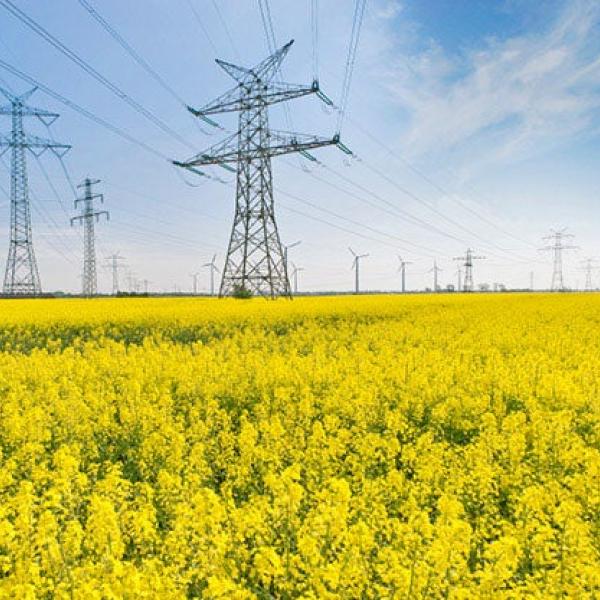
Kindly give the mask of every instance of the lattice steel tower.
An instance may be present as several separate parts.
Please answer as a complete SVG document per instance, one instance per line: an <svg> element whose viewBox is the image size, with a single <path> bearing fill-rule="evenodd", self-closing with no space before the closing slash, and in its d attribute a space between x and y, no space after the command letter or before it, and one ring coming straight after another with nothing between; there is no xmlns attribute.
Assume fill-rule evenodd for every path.
<svg viewBox="0 0 600 600"><path fill-rule="evenodd" d="M473 271L473 261L476 260L485 259L485 256L475 256L472 249L468 248L466 252L465 256L457 257L453 260L461 261L465 269L463 288L463 292L471 292L474 290Z"/></svg>
<svg viewBox="0 0 600 600"><path fill-rule="evenodd" d="M215 61L238 83L234 88L200 109L188 108L193 114L214 125L209 115L230 112L239 112L239 125L237 131L220 143L184 162L172 161L178 166L203 174L197 167L204 165L219 165L233 172L232 165L236 165L237 184L235 216L220 288L220 296L234 294L240 290L273 298L277 296L291 296L287 267L275 219L271 161L274 156L297 152L312 160L308 150L334 144L347 154L351 152L339 141L339 135L328 138L278 131L268 128L268 106L314 93L328 105L332 103L320 90L317 82L307 86L277 82L273 79L292 44L293 40L252 68L246 68L219 60Z"/></svg>
<svg viewBox="0 0 600 600"><path fill-rule="evenodd" d="M78 220L84 227L84 253L82 283L82 294L87 297L91 297L97 294L97 277L96 262L94 221L98 222L101 216L105 216L108 221L110 214L106 211L95 211L93 205L94 199L98 199L103 203L104 199L102 194L92 194L92 186L100 182L99 180L93 180L86 178L84 182L76 187L80 188L84 188L84 197L75 199L75 208L79 202L83 202L83 207L82 214L71 218L71 226Z"/></svg>
<svg viewBox="0 0 600 600"><path fill-rule="evenodd" d="M48 149L61 158L71 146L35 136L26 134L23 128L23 117L36 117L47 127L60 115L24 104L37 88L17 97L1 87L0 91L11 103L0 108L0 115L12 115L12 130L10 135L5 134L0 136L1 155L10 148L11 152L10 211L10 236L9 249L3 286L3 293L7 295L38 295L42 292L38 268L33 247L26 158L26 149L30 150L34 156L39 156Z"/></svg>
<svg viewBox="0 0 600 600"><path fill-rule="evenodd" d="M565 291L563 272L562 254L563 250L577 249L577 247L570 244L565 244L565 240L572 239L575 235L566 233L566 228L559 230L551 229L551 234L542 238L553 242L539 250L551 250L553 254L553 270L551 286L551 291Z"/></svg>

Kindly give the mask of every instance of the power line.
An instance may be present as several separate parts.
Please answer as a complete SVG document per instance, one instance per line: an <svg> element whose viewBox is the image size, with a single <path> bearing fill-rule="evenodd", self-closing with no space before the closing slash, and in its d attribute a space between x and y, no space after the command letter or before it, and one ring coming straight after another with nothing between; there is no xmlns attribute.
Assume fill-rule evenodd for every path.
<svg viewBox="0 0 600 600"><path fill-rule="evenodd" d="M54 99L96 123L126 140L142 148L157 157L169 161L169 157L144 142L137 139L121 129L77 104L64 96L54 91L40 82L4 61L0 57L0 66L7 71L24 81L36 87Z"/></svg>
<svg viewBox="0 0 600 600"><path fill-rule="evenodd" d="M219 52L211 37L203 23L201 18L193 4L193 0L186 0L188 5L194 16L198 24L210 45L215 54L219 54Z"/></svg>
<svg viewBox="0 0 600 600"><path fill-rule="evenodd" d="M213 6L217 14L219 20L225 32L231 46L237 59L241 61L241 57L234 42L230 32L227 24L216 1L212 0Z"/></svg>
<svg viewBox="0 0 600 600"><path fill-rule="evenodd" d="M337 132L340 133L347 106L350 87L360 35L361 27L366 4L366 0L356 0L355 4L352 27L346 62L345 71L339 107L339 111L337 127Z"/></svg>
<svg viewBox="0 0 600 600"><path fill-rule="evenodd" d="M137 112L153 123L164 132L188 147L193 148L191 144L160 119L104 76L83 59L16 6L9 0L0 0L0 4L10 13L73 62L120 99L124 101Z"/></svg>

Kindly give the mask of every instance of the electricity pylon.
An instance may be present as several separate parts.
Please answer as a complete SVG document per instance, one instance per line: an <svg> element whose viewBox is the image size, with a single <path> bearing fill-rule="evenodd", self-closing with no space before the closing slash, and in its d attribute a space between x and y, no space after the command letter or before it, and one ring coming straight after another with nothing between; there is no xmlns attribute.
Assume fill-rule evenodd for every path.
<svg viewBox="0 0 600 600"><path fill-rule="evenodd" d="M215 286L214 276L215 272L219 273L220 272L218 268L215 263L217 254L214 254L211 262L203 264L202 266L210 269L210 290L211 296L214 296Z"/></svg>
<svg viewBox="0 0 600 600"><path fill-rule="evenodd" d="M269 128L268 106L315 93L324 102L331 105L331 101L321 92L316 81L310 86L282 83L274 79L292 44L293 40L252 68L246 68L220 60L215 61L236 81L236 86L200 109L188 108L192 114L215 126L209 115L231 112L239 112L239 129L224 140L184 162L173 161L175 165L203 174L198 168L205 165L218 165L236 173L237 185L235 215L219 295L230 295L243 291L274 298L278 296L291 296L286 264L275 217L271 162L272 157L297 152L311 160L315 160L307 151L329 145L336 145L347 154L352 154L340 141L339 133L330 138L279 131Z"/></svg>
<svg viewBox="0 0 600 600"><path fill-rule="evenodd" d="M434 263L432 269L431 269L427 272L433 273L433 289L434 293L439 291L438 279L439 271L440 273L443 269L438 266L436 260L434 260Z"/></svg>
<svg viewBox="0 0 600 600"><path fill-rule="evenodd" d="M542 239L553 242L539 249L545 251L551 250L553 254L553 270L551 286L551 291L565 291L563 272L562 254L563 250L567 250L576 249L577 247L570 244L564 244L565 240L571 239L575 236L566 232L566 228L559 230L551 229L551 234Z"/></svg>
<svg viewBox="0 0 600 600"><path fill-rule="evenodd" d="M0 157L10 148L11 152L10 215L10 236L9 249L3 286L3 293L9 295L39 295L42 291L38 268L33 247L26 156L27 148L36 158L49 149L60 158L69 150L71 146L35 136L26 134L23 127L23 117L37 117L44 125L48 126L57 119L59 115L45 110L29 106L25 102L36 91L36 87L18 97L0 87L0 92L9 100L9 104L0 107L0 115L12 115L12 133L0 135Z"/></svg>
<svg viewBox="0 0 600 600"><path fill-rule="evenodd" d="M113 255L106 257L106 260L110 261L109 265L112 271L112 294L116 296L119 292L119 282L118 271L121 266L117 261L124 260L125 257L121 256L117 253L113 254Z"/></svg>
<svg viewBox="0 0 600 600"><path fill-rule="evenodd" d="M463 292L471 292L474 290L473 273L473 261L476 260L486 259L486 256L478 256L474 255L472 249L468 248L465 255L459 257L455 257L454 260L462 262L462 266L464 266L465 270L464 280L463 285Z"/></svg>
<svg viewBox="0 0 600 600"><path fill-rule="evenodd" d="M360 268L360 260L370 255L368 254L357 255L352 249L353 248L348 248L354 258L351 269L355 270L355 292L357 295L360 291L360 280L359 276Z"/></svg>
<svg viewBox="0 0 600 600"><path fill-rule="evenodd" d="M293 268L292 273L293 280L294 284L294 294L298 294L298 274L299 272L304 270L305 269L301 267L297 267L294 263L291 263Z"/></svg>
<svg viewBox="0 0 600 600"><path fill-rule="evenodd" d="M80 188L84 188L84 197L75 199L75 208L79 202L83 202L83 209L82 214L71 218L71 227L77 221L84 226L84 251L83 268L82 291L83 296L87 297L91 297L97 294L97 277L96 264L95 241L94 221L98 222L101 216L105 216L108 221L110 215L106 210L100 211L95 211L93 205L94 199L98 199L103 203L104 199L102 194L92 194L92 186L100 182L99 180L93 180L86 178L84 182L76 187Z"/></svg>
<svg viewBox="0 0 600 600"><path fill-rule="evenodd" d="M594 258L588 258L581 262L584 265L584 269L586 274L585 291L591 291L594 289L593 286L592 274L595 267L596 259Z"/></svg>
<svg viewBox="0 0 600 600"><path fill-rule="evenodd" d="M400 264L398 270L401 274L401 289L402 293L405 293L406 289L405 283L405 279L406 265L412 264L412 262L403 260L403 259L399 254L398 257Z"/></svg>

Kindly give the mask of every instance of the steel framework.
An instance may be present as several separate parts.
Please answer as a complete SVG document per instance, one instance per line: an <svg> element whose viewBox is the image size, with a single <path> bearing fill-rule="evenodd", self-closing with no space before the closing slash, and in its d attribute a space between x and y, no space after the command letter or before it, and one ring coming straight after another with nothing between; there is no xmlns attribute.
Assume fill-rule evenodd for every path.
<svg viewBox="0 0 600 600"><path fill-rule="evenodd" d="M478 260L485 259L485 256L478 256L474 255L472 249L468 248L464 256L453 258L457 261L461 261L465 269L464 276L463 287L462 291L466 292L470 292L474 291L473 270L473 261Z"/></svg>
<svg viewBox="0 0 600 600"><path fill-rule="evenodd" d="M239 112L238 130L224 140L184 162L173 161L175 165L203 174L197 167L208 165L218 165L236 173L236 198L235 213L219 295L234 295L239 292L255 294L273 298L280 296L292 297L286 262L275 218L271 160L275 156L298 152L310 160L315 160L307 151L329 145L336 145L347 154L352 154L340 141L339 134L329 138L272 130L268 125L268 106L315 93L325 103L331 105L331 101L320 91L318 83L306 86L273 81L292 44L293 40L252 68L245 68L220 60L215 61L237 82L235 87L200 109L188 108L192 114L214 125L209 115L232 112Z"/></svg>
<svg viewBox="0 0 600 600"><path fill-rule="evenodd" d="M565 291L566 288L564 284L562 254L564 250L576 249L577 247L570 244L565 244L565 240L571 239L575 236L566 232L566 228L559 230L551 229L551 234L542 239L553 242L539 249L543 251L551 250L553 254L553 271L551 285L551 291Z"/></svg>
<svg viewBox="0 0 600 600"><path fill-rule="evenodd" d="M93 205L94 199L98 199L103 203L104 199L102 194L93 194L92 190L92 186L99 183L99 180L93 180L86 178L84 182L77 187L84 188L84 197L75 199L75 208L79 202L83 202L83 207L82 214L71 218L71 225L78 221L84 226L84 252L82 282L82 294L87 297L91 297L97 294L97 278L96 261L94 221L98 222L101 216L105 216L108 221L110 215L106 210L100 211L95 211Z"/></svg>
<svg viewBox="0 0 600 600"><path fill-rule="evenodd" d="M38 295L42 293L41 283L33 246L26 157L26 149L37 157L49 149L61 158L71 146L24 133L23 117L36 117L47 127L60 116L45 110L29 106L25 102L35 92L35 88L17 97L1 87L0 92L9 100L9 104L0 107L0 115L12 115L12 133L0 135L0 156L10 148L11 152L10 209L10 241L3 286L3 293L7 295Z"/></svg>

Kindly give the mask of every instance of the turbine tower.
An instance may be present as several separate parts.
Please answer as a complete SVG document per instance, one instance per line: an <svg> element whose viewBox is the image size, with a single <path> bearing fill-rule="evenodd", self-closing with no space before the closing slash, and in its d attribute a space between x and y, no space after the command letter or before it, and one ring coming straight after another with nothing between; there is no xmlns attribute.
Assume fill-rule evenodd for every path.
<svg viewBox="0 0 600 600"><path fill-rule="evenodd" d="M291 296L287 267L275 217L271 162L272 157L297 152L310 159L315 160L307 151L329 145L336 145L347 154L352 154L340 141L339 134L329 138L278 131L269 127L268 106L315 93L325 103L331 105L331 101L321 92L317 82L307 86L284 83L275 80L281 64L292 44L293 40L252 68L246 68L220 60L215 61L236 81L236 86L200 109L189 108L190 112L212 125L216 125L209 116L221 113L239 112L238 130L224 140L184 162L173 161L175 165L186 168L200 175L205 174L197 168L206 165L217 165L236 173L237 186L235 215L222 278L219 295L234 295L239 292L248 292L268 297Z"/></svg>
<svg viewBox="0 0 600 600"><path fill-rule="evenodd" d="M10 148L11 152L10 215L10 236L9 249L3 286L3 293L7 295L38 295L42 293L40 278L33 247L26 156L27 148L36 158L49 149L60 158L69 150L71 146L35 136L26 134L23 127L23 117L36 117L47 127L56 120L59 115L45 110L29 106L25 102L36 91L36 87L18 97L0 87L0 92L9 100L9 104L0 107L0 115L12 115L12 127L11 134L0 135L0 156Z"/></svg>
<svg viewBox="0 0 600 600"><path fill-rule="evenodd" d="M565 244L565 241L574 238L573 234L566 233L566 228L559 230L551 229L551 234L542 239L552 242L541 248L541 252L551 250L553 254L553 270L551 286L551 291L565 291L563 272L562 254L563 250L567 250L576 249L577 247L570 244Z"/></svg>
<svg viewBox="0 0 600 600"><path fill-rule="evenodd" d="M478 256L474 255L472 249L468 248L465 255L460 257L455 257L454 260L462 262L465 269L463 287L463 292L471 292L474 290L473 273L473 261L478 260L485 259L485 256Z"/></svg>
<svg viewBox="0 0 600 600"><path fill-rule="evenodd" d="M348 248L354 258L351 269L355 270L355 292L357 295L360 291L360 281L359 277L360 267L360 260L370 255L368 254L357 255L352 249L353 248Z"/></svg>
<svg viewBox="0 0 600 600"><path fill-rule="evenodd" d="M397 270L401 272L401 289L402 293L405 293L406 289L405 283L405 279L406 265L412 264L412 262L403 260L403 259L399 254L398 258L400 263L399 269Z"/></svg>
<svg viewBox="0 0 600 600"><path fill-rule="evenodd" d="M84 182L76 187L80 188L84 188L84 197L75 199L75 208L79 202L83 202L83 209L82 214L71 218L71 226L78 221L84 226L84 254L82 288L82 295L86 297L91 297L97 294L97 279L96 262L94 221L98 222L101 216L105 216L107 221L110 214L106 211L94 211L93 201L98 198L103 204L104 200L102 194L92 194L92 186L100 182L99 180L93 180L86 178Z"/></svg>
<svg viewBox="0 0 600 600"><path fill-rule="evenodd" d="M203 267L210 269L210 290L211 296L214 296L215 286L214 276L215 272L219 273L220 272L218 268L215 263L217 254L214 254L211 262L203 264Z"/></svg>
<svg viewBox="0 0 600 600"><path fill-rule="evenodd" d="M298 267L293 263L291 263L293 268L292 272L293 282L294 280L294 285L293 292L294 290L294 295L298 294L298 274L299 272L304 270L304 268L302 267Z"/></svg>

